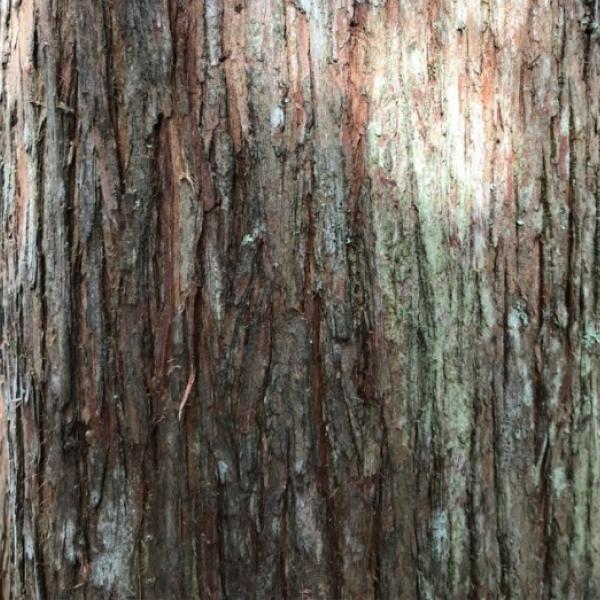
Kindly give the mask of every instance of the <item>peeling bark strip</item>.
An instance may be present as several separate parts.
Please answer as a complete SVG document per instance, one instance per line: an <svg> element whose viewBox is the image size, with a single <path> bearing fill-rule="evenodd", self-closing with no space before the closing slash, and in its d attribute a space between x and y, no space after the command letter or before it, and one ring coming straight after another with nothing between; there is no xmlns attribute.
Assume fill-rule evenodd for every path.
<svg viewBox="0 0 600 600"><path fill-rule="evenodd" d="M600 295L600 55L597 2L578 0L410 0L126 0L1 0L0 5L0 295L1 301L0 588L3 598L232 598L525 598L600 598L600 417L599 413Z"/></svg>

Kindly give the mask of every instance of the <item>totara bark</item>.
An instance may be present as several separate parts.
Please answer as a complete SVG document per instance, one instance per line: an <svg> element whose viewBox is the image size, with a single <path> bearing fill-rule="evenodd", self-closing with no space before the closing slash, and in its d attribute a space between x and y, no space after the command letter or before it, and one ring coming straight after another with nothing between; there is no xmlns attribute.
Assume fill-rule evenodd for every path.
<svg viewBox="0 0 600 600"><path fill-rule="evenodd" d="M598 364L600 348L600 70L598 3L580 0L195 0L3 0L0 4L0 337L0 507L0 594L5 598L55 599L312 598L436 599L441 598L600 598L600 435Z"/></svg>

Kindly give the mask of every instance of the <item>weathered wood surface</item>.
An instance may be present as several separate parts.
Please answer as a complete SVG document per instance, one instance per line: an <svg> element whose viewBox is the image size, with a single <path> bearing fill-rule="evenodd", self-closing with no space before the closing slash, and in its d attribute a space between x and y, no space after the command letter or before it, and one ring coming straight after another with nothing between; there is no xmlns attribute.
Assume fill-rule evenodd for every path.
<svg viewBox="0 0 600 600"><path fill-rule="evenodd" d="M0 251L2 415L0 493L7 488L0 525L0 588L5 598L358 598L414 599L465 598L600 598L599 223L600 54L597 1L575 0L1 0Z"/></svg>

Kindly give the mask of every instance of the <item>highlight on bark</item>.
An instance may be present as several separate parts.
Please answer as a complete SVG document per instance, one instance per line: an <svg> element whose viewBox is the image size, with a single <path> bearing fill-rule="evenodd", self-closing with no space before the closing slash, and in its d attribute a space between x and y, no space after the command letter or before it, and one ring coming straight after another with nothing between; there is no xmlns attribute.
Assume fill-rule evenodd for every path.
<svg viewBox="0 0 600 600"><path fill-rule="evenodd" d="M4 0L0 1L0 594L4 598L370 598L600 598L600 419L598 410L600 338L600 19L597 0L126 0Z"/></svg>

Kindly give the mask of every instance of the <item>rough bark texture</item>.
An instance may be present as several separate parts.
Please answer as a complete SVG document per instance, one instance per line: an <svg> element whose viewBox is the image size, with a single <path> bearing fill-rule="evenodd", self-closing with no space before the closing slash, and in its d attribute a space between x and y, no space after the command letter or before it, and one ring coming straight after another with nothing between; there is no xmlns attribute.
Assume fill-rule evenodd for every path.
<svg viewBox="0 0 600 600"><path fill-rule="evenodd" d="M597 0L1 0L0 255L2 410L0 493L6 490L0 527L0 590L5 598L119 598L593 599L600 597L600 431L598 365L600 350L600 54Z"/></svg>

